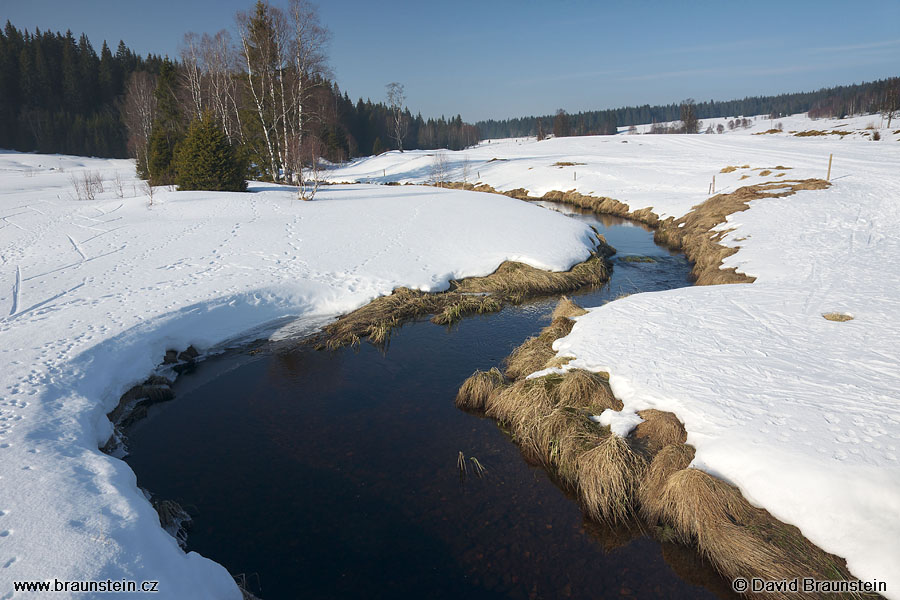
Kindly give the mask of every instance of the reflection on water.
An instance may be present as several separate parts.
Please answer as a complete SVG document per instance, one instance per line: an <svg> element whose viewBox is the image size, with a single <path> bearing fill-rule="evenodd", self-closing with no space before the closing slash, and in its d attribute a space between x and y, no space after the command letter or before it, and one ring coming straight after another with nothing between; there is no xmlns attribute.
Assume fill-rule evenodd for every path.
<svg viewBox="0 0 900 600"><path fill-rule="evenodd" d="M728 595L727 587L691 552L624 530L610 530L584 520L576 503L553 484L543 470L527 465L504 433L492 422L456 410L452 402L459 384L476 369L494 367L517 345L544 325L555 300L546 300L467 319L451 330L424 321L406 325L394 335L387 353L364 343L357 351L316 352L305 348L256 356L233 354L212 359L175 382L176 401L158 406L129 432L130 463L142 484L160 497L178 501L195 517L188 547L223 564L233 573L246 573L252 589L266 600L285 598L702 598ZM653 256L657 263L617 263L609 285L579 295L579 303L595 306L625 293L687 286L688 263L655 246L648 232L627 222L597 227L620 252ZM460 477L456 461L460 452L485 466L485 477Z"/></svg>

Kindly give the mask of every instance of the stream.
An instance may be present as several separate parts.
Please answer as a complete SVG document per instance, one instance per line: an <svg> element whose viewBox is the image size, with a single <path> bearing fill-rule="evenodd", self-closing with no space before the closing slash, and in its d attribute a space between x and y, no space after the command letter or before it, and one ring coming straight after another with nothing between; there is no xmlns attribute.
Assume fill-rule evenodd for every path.
<svg viewBox="0 0 900 600"><path fill-rule="evenodd" d="M468 317L450 329L419 320L395 331L386 350L364 342L359 348L325 352L304 346L251 354L244 347L207 359L175 381L175 400L158 405L127 431L128 461L141 485L160 498L178 501L193 517L187 547L224 565L232 574L244 574L247 588L264 600L303 598L732 598L729 586L692 550L624 529L612 529L585 519L576 501L556 486L543 469L528 464L508 437L493 421L459 411L453 402L458 387L474 370L498 366L511 350L546 325L557 297L507 307L499 313ZM597 306L626 294L689 286L690 265L682 255L654 245L652 231L636 223L541 202L595 226L618 251L609 284L572 295L581 306ZM457 466L460 451L466 458L466 473ZM626 256L651 257L631 263ZM472 457L486 469L479 475Z"/></svg>

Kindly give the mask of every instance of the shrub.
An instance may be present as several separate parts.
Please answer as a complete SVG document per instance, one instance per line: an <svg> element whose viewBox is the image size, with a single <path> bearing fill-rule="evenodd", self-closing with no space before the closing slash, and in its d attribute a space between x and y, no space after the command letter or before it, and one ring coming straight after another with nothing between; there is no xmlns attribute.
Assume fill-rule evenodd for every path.
<svg viewBox="0 0 900 600"><path fill-rule="evenodd" d="M176 183L181 190L246 191L246 182L244 178L245 168L222 129L210 113L205 113L202 118L193 122L185 138L178 148L176 155Z"/></svg>

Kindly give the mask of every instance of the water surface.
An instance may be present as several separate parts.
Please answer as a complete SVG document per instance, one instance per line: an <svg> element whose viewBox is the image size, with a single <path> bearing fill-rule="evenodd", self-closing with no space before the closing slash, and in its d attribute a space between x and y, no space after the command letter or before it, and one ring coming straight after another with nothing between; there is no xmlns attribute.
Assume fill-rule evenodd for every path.
<svg viewBox="0 0 900 600"><path fill-rule="evenodd" d="M387 351L365 343L357 350L322 352L302 348L250 356L243 350L205 361L175 383L176 400L156 407L128 432L129 459L141 485L161 498L179 501L195 519L188 540L189 548L222 563L231 573L246 573L250 589L266 600L289 598L692 598L728 597L727 586L692 552L625 531L612 531L585 520L576 502L555 486L542 469L527 465L513 443L493 422L457 410L452 403L459 385L475 370L498 365L513 348L545 326L556 299L548 299L465 319L451 330L424 321L407 324L393 335ZM683 257L656 246L648 229L625 220L572 214L595 225L619 253L654 257L654 262L626 262L616 258L612 280L605 286L576 295L579 303L593 307L627 293L687 286L690 266ZM460 451L467 457L468 474L461 478L457 463ZM474 474L472 456L487 469L482 478Z"/></svg>

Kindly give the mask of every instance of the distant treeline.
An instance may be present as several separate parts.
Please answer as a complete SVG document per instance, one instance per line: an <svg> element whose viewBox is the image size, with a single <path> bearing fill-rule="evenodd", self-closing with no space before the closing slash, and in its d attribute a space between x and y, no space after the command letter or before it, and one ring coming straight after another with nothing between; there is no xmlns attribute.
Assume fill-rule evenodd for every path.
<svg viewBox="0 0 900 600"><path fill-rule="evenodd" d="M143 60L120 41L114 55L104 41L99 57L85 34L76 40L71 31L61 33L19 31L8 21L0 36L0 147L18 150L112 157L127 157L125 129L116 102L123 95L125 83L132 72L141 70L157 73L162 59L152 55Z"/></svg>
<svg viewBox="0 0 900 600"><path fill-rule="evenodd" d="M114 54L104 40L99 56L85 34L76 39L71 32L59 33L19 30L8 21L0 34L0 147L17 150L121 158L135 155L134 143L129 146L127 92L148 85L153 90L165 59L158 55L138 56L120 40ZM359 100L355 103L332 82L320 78L314 88L315 117L305 121L302 125L320 139L323 157L335 161L392 149L391 110L385 103ZM459 117L426 119L403 108L404 122L407 128L403 148L441 148L460 149L479 141L477 130ZM241 101L245 76L236 64L227 64L225 76L238 88L234 99ZM190 64L178 60L169 62L176 70L173 79L179 82L191 82ZM180 104L189 104L182 93L179 88L176 92ZM186 108L180 112L185 121L191 116ZM250 116L235 115L250 123Z"/></svg>
<svg viewBox="0 0 900 600"><path fill-rule="evenodd" d="M808 112L812 118L837 117L866 112L877 112L882 109L885 96L896 78L852 85L824 88L817 91L765 96L748 97L741 100L699 102L695 104L696 117L700 119L719 117L758 115L771 115L777 118L785 115ZM665 105L646 105L568 114L569 131L571 135L590 135L615 133L616 127L677 121L681 118L681 102ZM539 135L539 129L548 132L558 118L558 114L483 121L475 123L483 139L532 136Z"/></svg>

